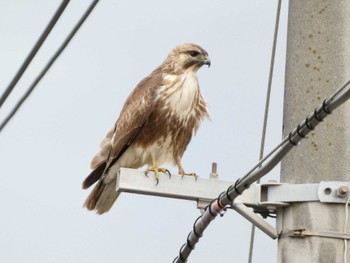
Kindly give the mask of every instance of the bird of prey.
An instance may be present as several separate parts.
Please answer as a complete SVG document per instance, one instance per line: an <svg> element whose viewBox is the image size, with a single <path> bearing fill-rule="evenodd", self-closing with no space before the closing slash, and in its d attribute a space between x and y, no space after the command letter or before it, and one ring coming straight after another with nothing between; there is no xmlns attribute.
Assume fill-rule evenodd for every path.
<svg viewBox="0 0 350 263"><path fill-rule="evenodd" d="M91 167L92 171L83 182L83 190L98 182L83 205L88 209L95 210L99 215L109 211L119 194L116 190L116 181L120 167L137 168L147 165L146 176L150 171L154 172L158 184L159 172L169 173L167 169L159 167L165 163L172 163L178 167L179 175L196 175L192 173L186 173L181 164L181 159L193 135L197 130L201 122L205 117L209 117L206 108L206 104L201 94L196 73L198 69L204 65L210 66L208 54L203 48L194 44L186 43L179 45L172 50L162 64L140 82L127 99L113 128L109 130L105 137L102 141L98 152L91 161Z"/></svg>

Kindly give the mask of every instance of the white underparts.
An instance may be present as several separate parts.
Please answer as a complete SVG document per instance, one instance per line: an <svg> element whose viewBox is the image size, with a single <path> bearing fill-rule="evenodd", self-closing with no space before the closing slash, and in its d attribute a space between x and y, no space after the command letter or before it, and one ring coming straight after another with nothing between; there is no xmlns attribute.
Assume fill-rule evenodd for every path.
<svg viewBox="0 0 350 263"><path fill-rule="evenodd" d="M187 71L180 76L174 75L166 75L165 78L167 85L160 90L160 96L164 96L166 101L165 106L166 108L170 108L172 113L179 119L182 121L186 121L194 112L194 104L198 97L199 92L199 88L198 79L194 71Z"/></svg>

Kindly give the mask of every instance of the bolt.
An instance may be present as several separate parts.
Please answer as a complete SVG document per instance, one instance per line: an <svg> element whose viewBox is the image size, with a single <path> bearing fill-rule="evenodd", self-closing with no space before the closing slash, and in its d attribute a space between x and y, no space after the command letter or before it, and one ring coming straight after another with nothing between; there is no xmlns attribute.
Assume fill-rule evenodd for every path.
<svg viewBox="0 0 350 263"><path fill-rule="evenodd" d="M348 187L346 186L342 186L338 188L337 191L337 196L340 197L345 197L347 195L348 191Z"/></svg>
<svg viewBox="0 0 350 263"><path fill-rule="evenodd" d="M212 164L212 170L210 174L209 173L210 177L211 178L216 178L218 177L217 170L217 164L218 163L214 162Z"/></svg>
<svg viewBox="0 0 350 263"><path fill-rule="evenodd" d="M218 163L214 162L212 164L212 173L215 174L217 173L217 164Z"/></svg>

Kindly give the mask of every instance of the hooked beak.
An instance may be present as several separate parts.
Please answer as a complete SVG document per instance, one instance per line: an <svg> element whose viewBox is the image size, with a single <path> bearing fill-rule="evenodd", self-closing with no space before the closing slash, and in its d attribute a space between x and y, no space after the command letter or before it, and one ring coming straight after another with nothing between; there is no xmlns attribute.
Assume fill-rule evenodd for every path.
<svg viewBox="0 0 350 263"><path fill-rule="evenodd" d="M206 65L208 65L208 69L210 67L211 63L210 59L208 59L203 63Z"/></svg>

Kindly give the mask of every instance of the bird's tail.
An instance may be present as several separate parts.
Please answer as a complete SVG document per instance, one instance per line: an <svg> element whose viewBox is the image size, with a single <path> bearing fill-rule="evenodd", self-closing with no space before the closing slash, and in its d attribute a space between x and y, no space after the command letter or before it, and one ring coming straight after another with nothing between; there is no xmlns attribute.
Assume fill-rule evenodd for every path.
<svg viewBox="0 0 350 263"><path fill-rule="evenodd" d="M120 193L116 192L116 183L118 171L119 169L113 169L109 171L108 176L102 176L98 181L96 185L85 201L84 206L89 210L93 210L97 212L95 213L102 214L108 212L111 208L118 197ZM115 173L112 171L113 170L115 171Z"/></svg>

